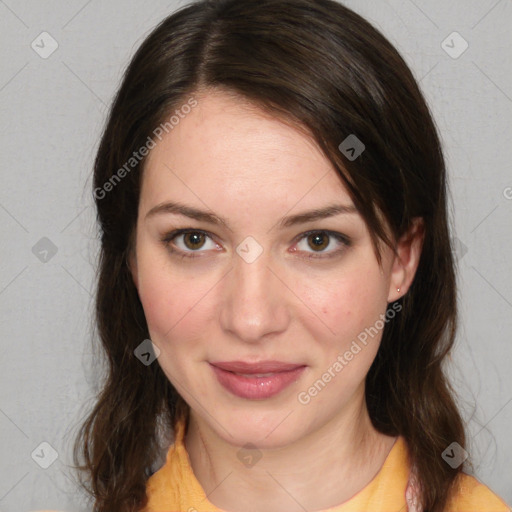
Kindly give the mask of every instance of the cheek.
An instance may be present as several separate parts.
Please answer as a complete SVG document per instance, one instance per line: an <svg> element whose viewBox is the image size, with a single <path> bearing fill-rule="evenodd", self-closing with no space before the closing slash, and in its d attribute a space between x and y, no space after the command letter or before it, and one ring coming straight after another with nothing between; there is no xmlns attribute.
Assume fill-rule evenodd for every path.
<svg viewBox="0 0 512 512"><path fill-rule="evenodd" d="M368 328L374 325L386 308L387 300L385 281L379 271L372 268L361 269L361 267L353 272L348 272L338 278L332 277L328 280L321 282L317 280L307 282L300 292L305 299L304 313L311 330L316 332L315 339L322 339L327 343L331 344L333 349L340 350Z"/></svg>
<svg viewBox="0 0 512 512"><path fill-rule="evenodd" d="M187 396L187 389L181 389L181 382L187 382L186 375L195 359L194 354L199 353L201 336L199 332L204 332L197 316L197 311L201 303L194 293L190 292L190 280L176 279L171 279L162 275L156 268L152 267L147 269L139 292L149 330L150 340L161 350L157 362L169 380L182 396Z"/></svg>
<svg viewBox="0 0 512 512"><path fill-rule="evenodd" d="M194 280L189 278L185 279L177 276L171 276L165 266L157 264L142 264L139 268L139 294L150 332L158 344L166 340L181 339L186 331L189 337L194 325L193 319L195 310L200 307L201 292L194 285Z"/></svg>

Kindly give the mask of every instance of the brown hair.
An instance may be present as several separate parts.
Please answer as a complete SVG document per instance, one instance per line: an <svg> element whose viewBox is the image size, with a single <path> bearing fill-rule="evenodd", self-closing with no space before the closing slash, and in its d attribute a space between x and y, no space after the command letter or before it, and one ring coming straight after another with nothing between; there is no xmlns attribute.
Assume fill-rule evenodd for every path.
<svg viewBox="0 0 512 512"><path fill-rule="evenodd" d="M149 335L143 309L126 262L133 245L144 158L127 168L125 163L155 134L155 129L195 93L215 87L230 91L309 133L339 173L369 229L380 264L379 239L391 247L418 216L424 219L425 237L419 265L410 290L400 300L403 312L385 326L379 351L366 379L366 400L372 423L381 433L404 436L422 488L421 501L426 512L442 512L461 466L453 470L440 455L453 440L465 447L465 428L441 365L454 343L457 321L455 268L448 224L446 171L440 143L429 109L407 65L387 39L360 16L333 0L204 0L187 5L161 22L144 41L128 66L112 106L97 153L94 169L94 193L101 236L95 320L109 367L95 406L80 429L74 448L75 465L83 455L89 482L83 484L94 499L94 512L135 512L146 506L145 484L162 449L158 434L160 426L171 431L187 406L156 363L145 367L134 355L134 350ZM364 143L365 151L355 160L346 157L337 146L351 133ZM394 239L387 238L384 221L388 225Z"/></svg>

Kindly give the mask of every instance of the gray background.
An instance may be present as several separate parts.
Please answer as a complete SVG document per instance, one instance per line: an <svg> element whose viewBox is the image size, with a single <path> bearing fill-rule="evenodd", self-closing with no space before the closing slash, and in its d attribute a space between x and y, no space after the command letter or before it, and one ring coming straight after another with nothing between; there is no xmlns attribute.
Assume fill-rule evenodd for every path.
<svg viewBox="0 0 512 512"><path fill-rule="evenodd" d="M0 257L1 358L0 405L0 512L16 512L47 508L75 512L88 510L66 466L71 462L71 446L80 418L89 409L99 374L98 363L94 363L90 334L95 259L97 250L91 180L92 161L107 111L128 60L153 26L183 3L85 0L51 2L0 0L1 62L0 93L2 157L0 199L1 242ZM511 0L433 1L392 0L382 1L354 0L344 2L378 26L400 50L416 75L431 106L443 138L448 165L459 270L461 325L450 371L461 400L471 439L469 450L475 464L475 475L512 504L512 421L512 320L511 237L512 204L511 141L512 80L511 48L512 4ZM55 52L44 60L31 46L45 30L59 45ZM45 470L38 463L50 462L51 449L41 442L48 442L58 454L58 459ZM463 54L464 40L450 34L456 30L469 45ZM51 47L47 38L44 51Z"/></svg>

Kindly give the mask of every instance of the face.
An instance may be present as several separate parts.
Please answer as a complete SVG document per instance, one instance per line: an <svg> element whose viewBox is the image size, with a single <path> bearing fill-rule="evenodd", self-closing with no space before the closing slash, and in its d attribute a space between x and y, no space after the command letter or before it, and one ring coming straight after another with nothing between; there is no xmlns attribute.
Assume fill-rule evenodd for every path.
<svg viewBox="0 0 512 512"><path fill-rule="evenodd" d="M150 152L144 171L136 232L136 248L131 267L150 331L151 341L161 350L157 360L166 375L191 408L191 415L225 440L238 445L259 440L261 447L277 447L296 441L335 419L354 401L363 400L364 379L379 347L388 302L397 299L396 287L403 286L404 269L394 261L390 248L383 250L383 267L378 265L368 231L334 168L310 139L301 132L222 92L212 92L196 96L198 103ZM261 367L221 369L211 363L234 362L255 363L277 361L292 367ZM335 214L306 218L303 213L339 206ZM232 371L253 375L237 376ZM189 208L178 211L177 205Z"/></svg>

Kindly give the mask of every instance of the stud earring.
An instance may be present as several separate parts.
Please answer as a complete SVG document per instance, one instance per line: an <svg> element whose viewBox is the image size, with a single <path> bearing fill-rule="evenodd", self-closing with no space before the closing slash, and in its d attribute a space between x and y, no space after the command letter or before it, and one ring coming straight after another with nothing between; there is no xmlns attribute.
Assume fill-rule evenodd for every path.
<svg viewBox="0 0 512 512"><path fill-rule="evenodd" d="M397 288L397 292L400 292L400 288Z"/></svg>

